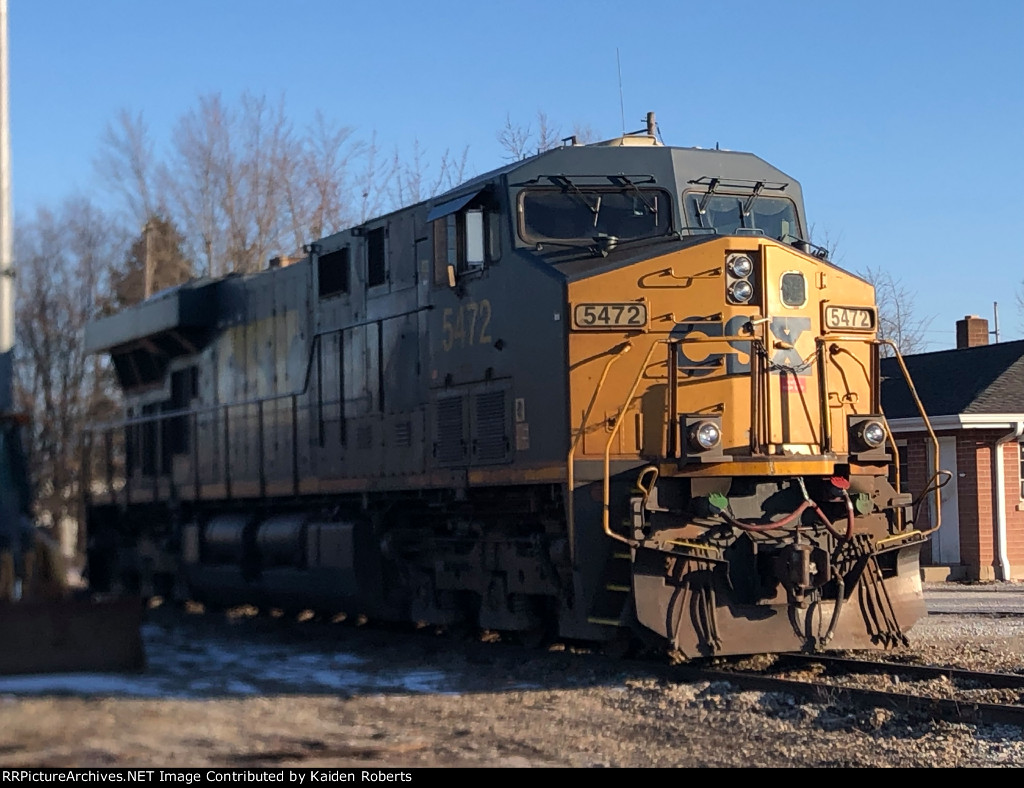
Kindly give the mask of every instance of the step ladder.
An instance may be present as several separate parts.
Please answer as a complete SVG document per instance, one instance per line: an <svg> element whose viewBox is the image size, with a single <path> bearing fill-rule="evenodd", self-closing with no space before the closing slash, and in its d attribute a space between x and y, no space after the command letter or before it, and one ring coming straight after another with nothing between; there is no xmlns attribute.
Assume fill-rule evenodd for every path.
<svg viewBox="0 0 1024 788"><path fill-rule="evenodd" d="M630 551L617 548L608 558L603 568L599 584L587 620L593 624L618 627L624 624L624 614L628 608L632 586L632 563Z"/></svg>

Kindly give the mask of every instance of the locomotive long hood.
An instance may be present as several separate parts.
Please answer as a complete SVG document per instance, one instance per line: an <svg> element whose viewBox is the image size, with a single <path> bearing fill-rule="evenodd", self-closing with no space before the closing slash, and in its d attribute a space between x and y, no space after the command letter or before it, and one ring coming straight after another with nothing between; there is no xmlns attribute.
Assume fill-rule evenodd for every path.
<svg viewBox="0 0 1024 788"><path fill-rule="evenodd" d="M98 320L89 324L85 332L85 353L91 354L116 350L143 340L152 340L165 345L161 340L177 335L190 345L197 339L197 335L213 326L217 318L215 281L183 285L173 290L158 294L127 310Z"/></svg>

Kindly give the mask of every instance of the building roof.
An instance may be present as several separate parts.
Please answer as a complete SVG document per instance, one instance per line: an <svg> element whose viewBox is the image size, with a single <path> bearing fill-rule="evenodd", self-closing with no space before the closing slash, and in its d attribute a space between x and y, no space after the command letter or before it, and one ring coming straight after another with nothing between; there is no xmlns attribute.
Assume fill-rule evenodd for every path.
<svg viewBox="0 0 1024 788"><path fill-rule="evenodd" d="M930 418L947 415L1024 413L1024 340L905 356L903 357L917 392ZM888 419L912 418L920 415L896 360L889 358L881 360L882 385L881 390L883 410Z"/></svg>

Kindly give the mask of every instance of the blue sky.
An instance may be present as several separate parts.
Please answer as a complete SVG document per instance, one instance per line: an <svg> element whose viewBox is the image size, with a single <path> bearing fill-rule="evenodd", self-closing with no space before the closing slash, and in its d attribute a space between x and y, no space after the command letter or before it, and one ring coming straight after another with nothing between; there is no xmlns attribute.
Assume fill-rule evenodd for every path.
<svg viewBox="0 0 1024 788"><path fill-rule="evenodd" d="M574 123L588 124L603 138L626 129L640 129L646 112L655 111L666 144L754 151L801 182L816 237L839 241L838 262L854 271L876 266L893 271L914 294L917 316L930 317L929 350L954 346L954 322L968 313L991 318L997 301L1002 341L1024 337L1024 323L1014 297L1024 274L1024 8L1023 0L843 2L733 0L727 3L522 0L518 3L268 0L9 0L10 78L14 199L16 217L80 192L104 200L93 166L104 128L123 107L143 114L158 144L164 144L175 121L204 94L219 92L231 102L245 91L283 98L298 128L306 125L318 110L366 138L375 131L382 146L408 151L417 139L429 158L468 147L470 174L504 163L497 135L507 119L530 124L542 110L568 134Z"/></svg>

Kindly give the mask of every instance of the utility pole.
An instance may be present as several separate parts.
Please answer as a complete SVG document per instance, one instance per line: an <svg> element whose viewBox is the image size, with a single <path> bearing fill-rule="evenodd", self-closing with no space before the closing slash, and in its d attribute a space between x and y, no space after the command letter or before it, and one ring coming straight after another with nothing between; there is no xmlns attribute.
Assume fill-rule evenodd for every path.
<svg viewBox="0 0 1024 788"><path fill-rule="evenodd" d="M13 214L11 202L11 165L9 123L7 0L0 0L0 479L0 541L9 556L17 556L27 551L34 542L30 518L30 493L18 421L14 409L14 317ZM15 567L12 577L0 578L0 598L17 601L22 595L22 576ZM0 565L0 575L6 574Z"/></svg>
<svg viewBox="0 0 1024 788"><path fill-rule="evenodd" d="M7 0L0 0L0 414L11 413L13 409L13 377L14 315L13 218L11 200L11 161L9 123Z"/></svg>
<svg viewBox="0 0 1024 788"><path fill-rule="evenodd" d="M151 219L148 219L143 230L145 239L144 266L144 291L143 300L147 299L153 294L154 278L154 251L153 224Z"/></svg>

